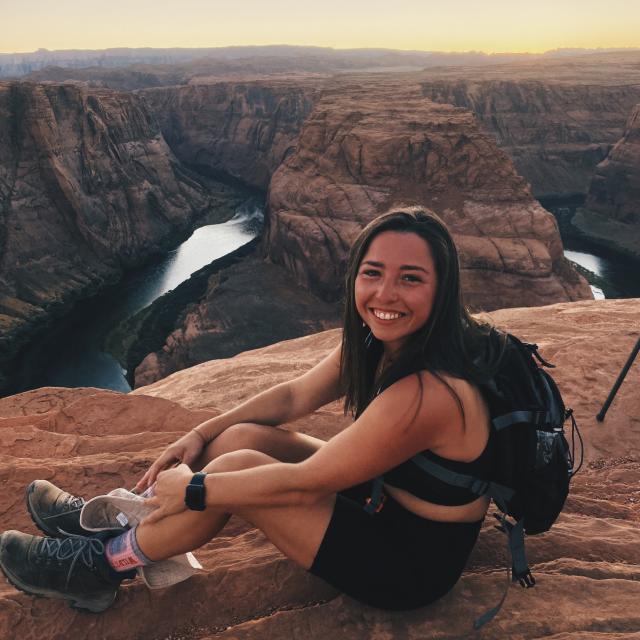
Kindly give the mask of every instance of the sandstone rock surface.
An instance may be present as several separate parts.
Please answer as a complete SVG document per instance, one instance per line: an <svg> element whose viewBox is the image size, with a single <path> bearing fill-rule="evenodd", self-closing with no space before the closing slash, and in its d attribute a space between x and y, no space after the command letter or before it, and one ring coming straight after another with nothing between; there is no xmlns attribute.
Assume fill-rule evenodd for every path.
<svg viewBox="0 0 640 640"><path fill-rule="evenodd" d="M609 217L620 222L634 224L640 224L640 104L636 104L627 122L624 134L611 150L607 157L599 164L592 179L585 207L590 210L604 214Z"/></svg>
<svg viewBox="0 0 640 640"><path fill-rule="evenodd" d="M301 126L311 108L315 91L313 82L303 80L293 81L265 79L253 82L215 82L148 90L141 93L158 120L163 133L173 151L180 160L207 175L225 175L262 190L266 190L271 176L295 144Z"/></svg>
<svg viewBox="0 0 640 640"><path fill-rule="evenodd" d="M210 210L213 200L203 181L180 165L164 140L156 122L140 98L134 95L89 89L72 85L38 85L27 83L0 83L0 366L6 376L6 362L37 324L76 298L90 294L106 282L116 280L125 267L131 267L175 242L176 235L187 233L197 216Z"/></svg>
<svg viewBox="0 0 640 640"><path fill-rule="evenodd" d="M323 92L303 126L295 150L276 171L269 186L269 216L264 250L274 262L284 265L299 283L329 300L340 298L348 248L361 228L378 214L399 203L415 203L427 206L441 215L452 231L461 253L463 288L468 304L476 308L491 309L591 298L588 285L563 258L561 241L555 221L533 198L524 179L518 175L507 155L498 149L492 137L479 129L471 112L424 98L421 86L380 80L374 84L346 83Z"/></svg>
<svg viewBox="0 0 640 640"><path fill-rule="evenodd" d="M585 441L586 467L575 479L566 509L551 532L528 540L528 551L538 585L526 591L514 586L499 617L482 631L481 638L617 639L636 638L640 622L637 605L640 595L640 461L636 453L640 444L640 367L633 366L603 424L595 422L595 415L639 335L640 300L582 302L529 309L506 309L489 314L497 324L539 344L543 355L558 365L554 373L569 405L574 408ZM477 638L471 627L473 619L498 601L505 581L503 543L488 518L465 575L451 593L433 606L409 613L386 613L365 607L338 594L282 556L260 533L233 519L221 536L197 552L206 571L180 585L152 595L138 580L122 589L114 607L98 617L76 612L54 600L30 598L3 582L0 586L0 637L46 640L84 640L256 638L302 637L311 640L328 638ZM329 331L193 367L128 395L89 389L41 389L0 400L0 440L4 453L0 468L3 489L0 499L2 527L35 531L23 505L23 490L34 477L46 478L85 496L117 486L131 486L162 447L207 416L226 409L262 389L306 371L338 343L339 331ZM337 402L290 426L327 439L349 424Z"/></svg>
<svg viewBox="0 0 640 640"><path fill-rule="evenodd" d="M422 88L425 95L436 101L453 104L471 110L485 130L494 136L500 148L508 154L520 175L528 179L535 197L560 197L587 193L594 170L621 136L630 110L640 97L640 86L631 82L620 84L608 84L603 76L597 84L581 83L578 77L562 81L554 79L552 69L545 80L516 79L519 70L514 66L510 75L504 68L499 79L444 79L423 82Z"/></svg>
<svg viewBox="0 0 640 640"><path fill-rule="evenodd" d="M162 349L149 353L135 369L135 387L146 385L161 379L174 372L210 359L231 356L243 351L337 326L340 316L340 305L328 303L295 284L282 268L266 262L255 250L251 255L214 273L209 277L206 290L200 301L187 306L176 323L175 329L169 334Z"/></svg>

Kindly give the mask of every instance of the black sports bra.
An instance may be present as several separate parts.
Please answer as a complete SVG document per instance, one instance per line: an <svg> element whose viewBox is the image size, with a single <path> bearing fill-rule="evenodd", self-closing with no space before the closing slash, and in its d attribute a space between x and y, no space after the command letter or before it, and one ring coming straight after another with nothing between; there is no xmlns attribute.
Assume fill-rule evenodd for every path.
<svg viewBox="0 0 640 640"><path fill-rule="evenodd" d="M451 485L437 478L419 467L416 463L409 459L385 473L382 479L387 484L407 491L419 498L433 503L448 506L457 506L471 503L479 497L467 489ZM493 464L494 449L490 430L488 441L480 455L474 460L470 462L461 462L443 458L428 450L419 454L447 469L483 480L490 478ZM397 367L390 372L378 389L376 395L380 393L396 381L423 368L417 363L412 366L408 365ZM381 346L377 344L367 348L370 366L374 369L381 355Z"/></svg>
<svg viewBox="0 0 640 640"><path fill-rule="evenodd" d="M453 486L438 479L419 467L410 459L383 474L383 481L387 484L407 491L419 498L435 504L450 506L458 506L473 502L478 496L467 489ZM443 458L428 450L420 454L446 468L455 472L472 476L484 480L490 477L493 460L493 450L491 434L484 449L476 459L470 462L461 462Z"/></svg>

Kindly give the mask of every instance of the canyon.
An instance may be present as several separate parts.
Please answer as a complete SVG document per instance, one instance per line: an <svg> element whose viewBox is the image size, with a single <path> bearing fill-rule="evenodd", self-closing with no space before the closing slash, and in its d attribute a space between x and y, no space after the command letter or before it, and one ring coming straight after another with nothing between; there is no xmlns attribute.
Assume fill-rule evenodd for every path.
<svg viewBox="0 0 640 640"><path fill-rule="evenodd" d="M206 75L206 62L179 86L161 86L125 92L93 88L79 82L48 82L44 71L41 83L4 83L6 140L27 140L21 113L30 114L35 142L4 145L1 241L19 255L2 252L3 361L8 364L36 328L45 325L48 317L160 249L176 229L180 235L207 211L223 206L227 196L219 181L267 193L267 225L260 250L246 265L251 277L240 278L234 290L234 273L224 272L229 291L238 290L237 300L225 299L227 305L237 305L235 335L244 336L241 311L250 312L240 297L276 297L286 289L303 291L334 310L314 325L312 308L287 338L305 327L319 329L338 321L337 303L347 247L361 226L389 206L415 203L435 209L450 225L461 250L464 290L473 309L487 309L581 299L591 295L585 282L564 259L556 224L533 197L586 195L596 167L623 137L631 109L640 101L638 51L477 67L437 67L403 73L354 73L332 76L318 68L318 73L224 80ZM220 289L212 280L204 296L188 305L143 368L145 383L154 377L150 361L162 362L157 377L185 365L202 349L201 335L221 335L218 321L209 317ZM15 198L13 169L43 145L31 198ZM34 215L29 209L41 197L40 204L55 242L26 241ZM117 203L126 212L120 233L107 210ZM65 123L63 104L80 116L75 124ZM57 255L43 260L43 244ZM94 206L97 234L87 214ZM128 185L118 193L115 174ZM282 326L283 316L275 314L271 325ZM155 84L176 82L176 76L166 77ZM22 232L8 219L22 219ZM21 264L30 265L28 279ZM74 252L75 239L84 246Z"/></svg>
<svg viewBox="0 0 640 640"><path fill-rule="evenodd" d="M195 158L182 153L182 142L206 164L199 169L238 175L248 174L253 185L268 182L268 219L262 247L264 261L284 268L283 276L327 302L340 300L347 250L360 229L377 214L397 204L421 204L439 213L451 228L461 252L463 286L468 304L477 309L538 305L560 300L573 300L591 297L587 285L564 259L559 235L553 218L535 201L525 181L489 133L479 127L471 111L428 99L420 82L368 76L333 80L333 84L315 92L297 93L294 100L272 102L278 108L277 128L264 135L264 128L243 114L252 113L245 97L252 94L264 114L263 82L249 89L241 84L241 95L232 110L224 88L214 90L225 99L209 102L218 112L205 111L204 121L225 122L205 139L193 118L181 116L174 145L180 158L191 165ZM218 335L219 322L207 319L221 302L214 280L205 296L178 320L168 339L143 361L135 375L135 384L147 384L192 361L205 334ZM169 103L169 115L158 116L164 128L177 119L176 104L188 115L193 111L188 101L200 102L202 95L215 93L213 88L197 87L143 91L156 113ZM278 295L259 268L250 282L237 283L246 298L259 297L266 291ZM252 320L237 313L233 334L239 333ZM302 95L305 117L296 119ZM279 327L286 316L273 316L272 324ZM225 297L226 310L237 304ZM248 172L246 159L256 158ZM233 287L234 274L227 273Z"/></svg>
<svg viewBox="0 0 640 640"><path fill-rule="evenodd" d="M232 179L265 193L272 175L294 146L303 123L309 114L318 92L315 82L300 80L264 80L249 82L217 82L191 85L187 87L170 87L145 90L139 93L154 115L163 134L172 151L179 160L202 174Z"/></svg>
<svg viewBox="0 0 640 640"><path fill-rule="evenodd" d="M629 257L636 262L640 261L640 103L634 106L627 121L623 134L601 162L597 165L591 179L585 203L575 213L568 229L573 236L614 253Z"/></svg>
<svg viewBox="0 0 640 640"><path fill-rule="evenodd" d="M169 248L203 221L224 221L231 213L240 187L266 197L267 218L263 236L203 268L132 320L127 364L138 388L128 395L90 388L42 388L0 399L2 526L36 533L21 499L26 485L39 476L86 497L117 487L131 487L164 447L194 425L314 366L339 342L341 280L349 244L364 224L389 207L413 203L433 209L448 223L460 249L463 287L470 306L496 325L540 346L541 354L558 367L553 371L568 406L573 407L585 442L584 468L574 479L565 510L551 531L526 543L538 587L525 591L514 585L499 616L482 631L483 637L628 638L637 632L640 463L634 454L640 433L639 369L633 366L603 424L594 418L639 335L639 300L592 300L588 285L564 257L557 224L535 198L586 198L581 215L593 230L595 217L622 228L616 247L637 227L640 52L623 52L562 59L522 60L512 64L428 68L419 72L331 74L335 61L300 62L301 73L277 74L281 60L268 60L273 75L261 77L246 59L239 67L186 62L160 69L41 70L37 81L0 82L0 388L10 386L11 365L24 345L79 300L118 280L123 272ZM396 614L369 609L341 595L288 560L258 530L234 517L221 535L196 552L205 569L185 583L151 595L139 579L121 588L116 605L101 616L87 616L50 599L34 599L0 581L0 637L135 639L148 636L194 640L278 637L471 638L473 620L499 601L504 585L504 542L488 516L465 574L453 591L429 608ZM329 440L351 422L337 402L285 427Z"/></svg>
<svg viewBox="0 0 640 640"><path fill-rule="evenodd" d="M0 83L0 333L0 388L8 382L10 360L31 335L51 318L64 312L74 300L84 297L117 280L123 271L171 247L176 238L189 232L196 220L214 211L220 219L229 214L227 203L232 195L227 187L209 182L181 165L172 153L147 108L135 94L109 92L73 85L38 85L27 83Z"/></svg>
<svg viewBox="0 0 640 640"><path fill-rule="evenodd" d="M547 198L585 195L589 190L591 180L597 165L604 160L623 134L629 113L640 99L640 86L630 83L622 86L600 77L600 85L533 79L480 79L474 80L442 81L424 82L422 86L425 95L437 101L459 106L472 111L485 130L491 133L500 148L508 154L519 173L527 179L536 197Z"/></svg>

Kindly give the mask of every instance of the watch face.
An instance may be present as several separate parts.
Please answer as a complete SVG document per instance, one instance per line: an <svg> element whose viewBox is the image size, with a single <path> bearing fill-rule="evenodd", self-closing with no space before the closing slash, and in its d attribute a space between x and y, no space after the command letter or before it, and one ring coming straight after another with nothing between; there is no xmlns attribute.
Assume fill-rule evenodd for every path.
<svg viewBox="0 0 640 640"><path fill-rule="evenodd" d="M185 503L188 508L192 510L197 510L201 511L205 509L205 493L204 486L189 484L186 489Z"/></svg>

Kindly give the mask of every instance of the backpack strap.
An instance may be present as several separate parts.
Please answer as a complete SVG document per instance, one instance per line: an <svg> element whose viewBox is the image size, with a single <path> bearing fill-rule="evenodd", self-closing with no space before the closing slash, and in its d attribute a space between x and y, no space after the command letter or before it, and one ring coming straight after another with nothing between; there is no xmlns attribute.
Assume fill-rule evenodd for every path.
<svg viewBox="0 0 640 640"><path fill-rule="evenodd" d="M551 422L551 416L549 411L535 411L519 410L498 417L493 419L492 423L496 430L499 431L515 424L528 423L532 424L537 427L546 425Z"/></svg>
<svg viewBox="0 0 640 640"><path fill-rule="evenodd" d="M502 505L513 497L514 490L494 482L485 481L470 475L459 473L446 468L432 460L428 459L421 454L411 457L411 461L418 466L424 471L442 481L450 485L466 489L478 496L487 495L495 501L498 505Z"/></svg>
<svg viewBox="0 0 640 640"><path fill-rule="evenodd" d="M501 599L498 604L486 612L474 621L474 630L479 629L494 618L500 610L506 599L509 587L512 582L518 581L523 588L530 588L535 586L535 580L528 566L525 553L524 534L524 520L520 519L515 525L507 520L505 514L493 514L500 523L496 528L507 535L508 541L508 548L511 559L511 571L507 570L507 583Z"/></svg>
<svg viewBox="0 0 640 640"><path fill-rule="evenodd" d="M529 588L535 586L535 580L530 571L526 558L524 536L524 519L520 519L516 524L509 522L504 513L500 515L494 514L501 524L497 528L507 535L508 548L511 561L511 567L507 569L507 584L501 599L499 603L474 621L474 629L478 630L497 615L506 599L509 587L512 582L518 581L522 587ZM512 498L515 492L511 489L497 483L484 481L469 475L458 473L444 467L419 454L410 459L417 465L426 472L440 480L454 486L464 488L479 496L488 495L494 500L499 507Z"/></svg>
<svg viewBox="0 0 640 640"><path fill-rule="evenodd" d="M372 480L371 496L366 499L364 509L369 515L373 515L379 511L382 507L383 501L383 488L384 476L378 476Z"/></svg>

